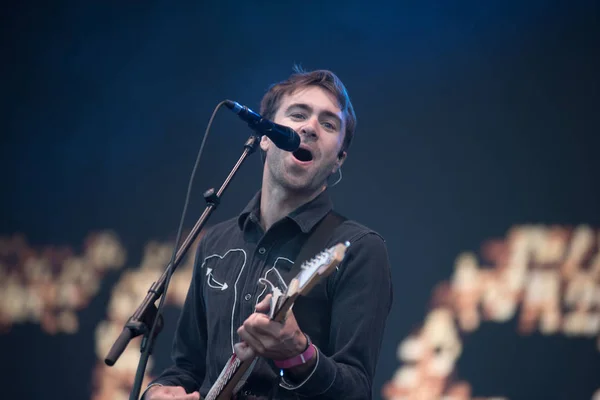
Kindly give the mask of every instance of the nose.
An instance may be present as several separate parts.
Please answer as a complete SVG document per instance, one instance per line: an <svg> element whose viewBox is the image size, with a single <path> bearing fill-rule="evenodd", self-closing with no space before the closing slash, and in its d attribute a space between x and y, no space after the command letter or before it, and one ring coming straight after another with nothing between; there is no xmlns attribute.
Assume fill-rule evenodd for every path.
<svg viewBox="0 0 600 400"><path fill-rule="evenodd" d="M307 121L307 122L300 130L301 135L307 140L316 140L318 136L317 131L315 124L319 122L314 119L314 118Z"/></svg>

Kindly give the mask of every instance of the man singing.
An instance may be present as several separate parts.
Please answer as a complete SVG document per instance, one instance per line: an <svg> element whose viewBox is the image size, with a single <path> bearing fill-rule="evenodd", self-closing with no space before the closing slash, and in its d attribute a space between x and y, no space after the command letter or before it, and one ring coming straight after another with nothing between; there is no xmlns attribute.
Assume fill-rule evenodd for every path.
<svg viewBox="0 0 600 400"><path fill-rule="evenodd" d="M371 399L373 380L386 321L392 302L392 287L387 248L383 238L371 229L343 216L333 229L327 246L346 241L351 243L344 260L331 275L321 281L304 297L299 297L284 322L271 321L267 315L270 297L258 280L265 277L283 291L298 271L293 268L298 252L317 226L333 211L328 188L346 159L356 126L356 116L345 86L334 73L326 70L307 72L297 69L289 78L272 86L261 100L260 112L263 117L293 129L301 136L301 147L293 152L281 150L265 135L261 139L260 148L264 158L262 186L238 216L207 229L196 250L193 276L177 327L172 350L173 364L150 384L144 395L145 400L199 399L206 396L233 352L243 359L260 356L236 399Z"/></svg>

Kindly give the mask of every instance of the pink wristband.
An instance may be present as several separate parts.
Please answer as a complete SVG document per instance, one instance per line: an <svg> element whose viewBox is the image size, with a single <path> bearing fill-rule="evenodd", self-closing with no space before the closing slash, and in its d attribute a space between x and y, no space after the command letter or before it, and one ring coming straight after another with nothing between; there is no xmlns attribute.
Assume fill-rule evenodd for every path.
<svg viewBox="0 0 600 400"><path fill-rule="evenodd" d="M279 368L284 369L292 368L292 367L304 364L310 360L316 354L316 350L315 346L310 342L306 350L302 353L294 357L284 360L273 360L275 365Z"/></svg>

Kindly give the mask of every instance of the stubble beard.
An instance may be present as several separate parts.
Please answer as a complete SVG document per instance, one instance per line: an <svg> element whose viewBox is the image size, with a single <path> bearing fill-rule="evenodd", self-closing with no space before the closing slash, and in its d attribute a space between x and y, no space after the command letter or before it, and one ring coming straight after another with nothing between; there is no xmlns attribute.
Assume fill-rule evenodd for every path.
<svg viewBox="0 0 600 400"><path fill-rule="evenodd" d="M284 154L278 154L275 160L270 160L271 162L267 167L273 184L282 188L291 193L296 193L300 195L309 195L321 190L321 188L327 183L327 175L323 174L322 167L316 173L304 171L303 176L296 176L293 171L288 170L285 165L284 158Z"/></svg>

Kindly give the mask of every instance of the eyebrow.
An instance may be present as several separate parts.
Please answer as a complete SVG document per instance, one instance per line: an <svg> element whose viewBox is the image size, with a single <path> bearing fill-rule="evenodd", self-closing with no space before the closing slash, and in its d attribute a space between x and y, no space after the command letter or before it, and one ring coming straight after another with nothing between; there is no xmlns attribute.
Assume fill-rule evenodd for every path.
<svg viewBox="0 0 600 400"><path fill-rule="evenodd" d="M285 112L286 114L290 112L291 110L296 109L301 109L309 113L313 113L313 109L310 105L303 103L294 103L292 104L286 108ZM328 110L325 110L320 113L328 117L335 119L338 124L339 129L341 129L342 123L342 121L338 115Z"/></svg>

